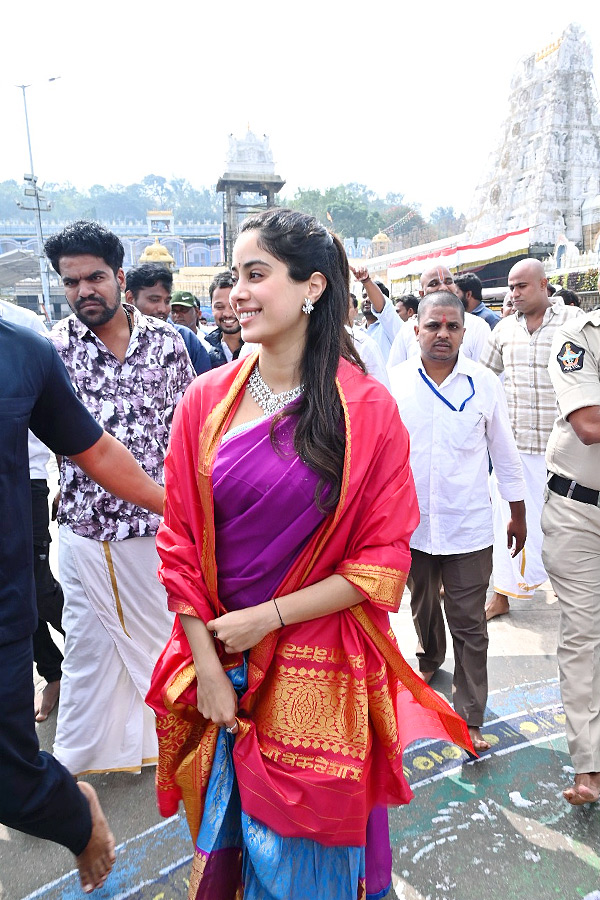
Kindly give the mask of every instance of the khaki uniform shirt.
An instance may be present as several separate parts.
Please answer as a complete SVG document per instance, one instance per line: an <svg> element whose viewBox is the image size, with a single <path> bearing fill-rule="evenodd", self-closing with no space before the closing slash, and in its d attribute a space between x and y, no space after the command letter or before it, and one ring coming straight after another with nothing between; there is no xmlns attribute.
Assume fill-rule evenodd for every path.
<svg viewBox="0 0 600 900"><path fill-rule="evenodd" d="M548 369L557 396L559 416L554 425L546 451L546 463L549 470L593 490L600 490L600 443L585 446L579 439L566 418L573 412L584 407L600 406L600 311L595 311L579 318L567 321L556 333L552 345Z"/></svg>
<svg viewBox="0 0 600 900"><path fill-rule="evenodd" d="M548 363L552 342L556 331L572 317L581 317L581 309L558 303L549 306L538 329L531 335L528 330L526 316L519 312L503 319L489 335L488 344L480 358L480 362L498 375L503 372L505 376L504 384L511 423L519 452L531 454L544 454L557 413L555 393L548 372Z"/></svg>

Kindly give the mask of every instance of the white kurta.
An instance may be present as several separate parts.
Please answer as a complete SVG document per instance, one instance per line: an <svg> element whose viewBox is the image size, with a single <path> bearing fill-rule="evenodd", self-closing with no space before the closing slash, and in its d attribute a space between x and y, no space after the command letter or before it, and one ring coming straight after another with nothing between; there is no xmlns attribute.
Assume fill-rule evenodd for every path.
<svg viewBox="0 0 600 900"><path fill-rule="evenodd" d="M390 370L391 390L411 439L410 458L418 497L421 520L411 539L410 547L434 556L474 552L492 545L494 540L492 513L488 487L488 450L499 474L502 494L508 502L523 500L525 491L521 464L510 426L504 393L498 379L478 363L468 359L461 352L452 371L434 393L424 380L421 356L415 356ZM451 410L442 397L456 408Z"/></svg>

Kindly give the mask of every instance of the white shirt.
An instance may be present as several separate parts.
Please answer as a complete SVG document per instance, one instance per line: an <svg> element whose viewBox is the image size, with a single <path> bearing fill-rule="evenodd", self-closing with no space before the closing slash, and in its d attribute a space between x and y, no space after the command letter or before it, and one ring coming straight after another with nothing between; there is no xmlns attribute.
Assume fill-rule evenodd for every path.
<svg viewBox="0 0 600 900"><path fill-rule="evenodd" d="M377 321L366 328L366 333L378 346L386 363L396 336L399 333L402 322L390 300L386 298L382 311L378 314L371 303L372 314L376 316Z"/></svg>
<svg viewBox="0 0 600 900"><path fill-rule="evenodd" d="M227 362L233 362L233 353L224 339L221 339L221 347L224 354Z"/></svg>
<svg viewBox="0 0 600 900"><path fill-rule="evenodd" d="M457 409L466 401L462 412L451 410L422 379L419 368L427 378L419 355L392 369L390 373L391 390L410 436L410 459L416 487L421 517L420 523L413 535L410 546L428 554L437 555L472 552L492 545L494 540L492 510L488 485L488 449L494 466L501 496L509 502L523 500L525 489L520 459L510 424L504 391L499 381L488 369L459 353L455 368L440 386L429 380L439 393ZM475 394L468 400L472 390L468 377L472 378Z"/></svg>
<svg viewBox="0 0 600 900"><path fill-rule="evenodd" d="M485 320L465 311L465 332L461 351L465 357L478 361L489 340L490 329ZM417 320L415 316L400 324L401 328L396 337L390 351L387 364L388 369L405 361L412 356L419 355L419 345L414 330Z"/></svg>
<svg viewBox="0 0 600 900"><path fill-rule="evenodd" d="M346 329L352 337L356 349L365 364L368 373L378 380L390 391L390 386L385 363L382 353L375 341L361 328L357 326L351 327L346 325Z"/></svg>
<svg viewBox="0 0 600 900"><path fill-rule="evenodd" d="M4 301L0 301L0 317L9 322L28 328L46 336L48 331L40 317L31 311ZM42 479L46 480L48 476L46 466L50 458L50 452L46 447L32 432L28 430L28 444L30 479Z"/></svg>
<svg viewBox="0 0 600 900"><path fill-rule="evenodd" d="M206 339L207 332L205 331L198 325L197 327L196 336L200 342L208 352L214 348ZM215 330L212 327L211 330Z"/></svg>

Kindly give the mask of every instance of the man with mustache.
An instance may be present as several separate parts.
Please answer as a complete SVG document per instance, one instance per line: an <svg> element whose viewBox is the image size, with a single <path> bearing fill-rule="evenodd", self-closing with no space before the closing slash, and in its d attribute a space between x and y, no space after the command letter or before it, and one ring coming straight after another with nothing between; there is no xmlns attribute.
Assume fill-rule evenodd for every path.
<svg viewBox="0 0 600 900"><path fill-rule="evenodd" d="M209 292L216 328L207 335L205 340L210 346L209 353L212 369L238 358L243 344L240 324L234 313L229 301L229 297L233 284L231 271L224 271L215 276L209 287Z"/></svg>
<svg viewBox="0 0 600 900"><path fill-rule="evenodd" d="M165 592L157 577L158 560L154 539L161 516L123 501L94 484L78 467L63 457L60 474L59 531L59 570L65 598L63 625L66 635L61 693L55 743L55 755L74 775L89 771L137 770L156 761L157 747L154 718L144 701L154 665L171 629L171 615L167 610ZM79 221L48 239L44 249L61 278L73 314L56 325L49 336L66 366L77 395L100 425L121 441L155 482L163 484L163 465L174 409L195 374L182 340L172 327L120 300L125 278L122 266L124 251L119 238L96 223Z"/></svg>
<svg viewBox="0 0 600 900"><path fill-rule="evenodd" d="M471 359L478 360L486 345L489 335L489 330L484 321L467 311L464 319L465 331L464 340L462 346L462 353ZM440 291L446 291L459 296L454 277L448 268L437 263L424 271L420 278L420 288L419 293L421 298L430 294ZM393 342L388 359L388 369L405 361L410 357L418 354L418 346L416 341L412 320L403 323Z"/></svg>
<svg viewBox="0 0 600 900"><path fill-rule="evenodd" d="M452 292L441 290L426 295L419 304L415 332L420 352L389 371L392 392L411 440L411 461L422 520L411 540L412 561L409 579L412 612L419 643L417 653L421 675L428 683L445 660L446 638L439 592L442 580L445 588L444 610L453 641L455 662L453 692L455 710L465 719L476 751L487 750L490 746L481 733L487 696L487 630L484 604L492 566L493 523L488 487L488 450L497 472L500 492L512 509L506 536L514 554L522 549L526 536L524 496L525 487L517 448L511 429L503 390L497 379L481 365L459 353L465 331L463 303Z"/></svg>
<svg viewBox="0 0 600 900"><path fill-rule="evenodd" d="M200 315L200 307L199 302L192 292L183 290L178 290L171 295L170 310L170 317L174 324L184 326L191 330L194 334L198 335L198 326Z"/></svg>

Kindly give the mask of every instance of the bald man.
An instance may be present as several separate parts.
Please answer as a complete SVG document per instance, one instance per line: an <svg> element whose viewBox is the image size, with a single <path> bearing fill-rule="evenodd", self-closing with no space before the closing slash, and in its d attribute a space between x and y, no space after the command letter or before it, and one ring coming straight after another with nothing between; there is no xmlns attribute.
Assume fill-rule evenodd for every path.
<svg viewBox="0 0 600 900"><path fill-rule="evenodd" d="M486 345L489 333L489 328L483 320L467 312L465 316L465 333L461 349L461 353L471 359L478 361L483 350ZM405 361L410 357L418 354L419 348L412 321L410 319L403 324L395 338L390 351L388 361L388 370ZM420 288L419 293L421 297L441 291L448 291L459 298L459 293L454 281L454 277L447 267L437 264L424 271L420 278Z"/></svg>
<svg viewBox="0 0 600 900"><path fill-rule="evenodd" d="M524 469L526 486L527 539L524 551L512 559L506 546L506 524L509 518L508 506L496 495L494 504L495 534L493 565L493 580L494 592L486 608L487 620L510 611L509 597L527 599L547 578L541 555L542 535L540 524L546 481L545 451L557 414L556 397L548 371L551 346L556 331L569 319L581 314L581 310L558 303L553 304L547 293L547 279L540 260L526 258L512 267L507 280L515 314L502 319L489 336L489 342L479 361L499 375L504 372L504 385L511 424ZM493 491L495 486L492 474Z"/></svg>

